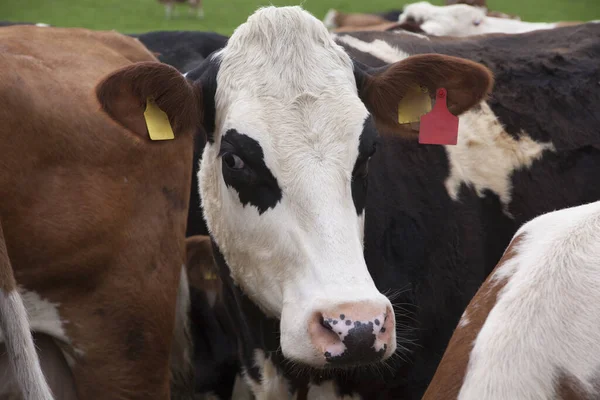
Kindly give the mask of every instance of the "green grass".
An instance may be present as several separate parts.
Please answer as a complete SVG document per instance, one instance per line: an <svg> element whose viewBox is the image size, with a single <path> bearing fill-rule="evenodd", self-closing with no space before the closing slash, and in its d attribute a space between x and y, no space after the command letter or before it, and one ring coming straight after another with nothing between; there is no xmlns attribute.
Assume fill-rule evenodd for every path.
<svg viewBox="0 0 600 400"><path fill-rule="evenodd" d="M363 12L374 12L397 8L401 8L403 4L414 2L403 0L306 0L302 3L298 0L204 0L205 19L199 20L188 14L187 6L181 4L177 8L179 15L169 20L165 19L163 6L155 0L0 0L0 20L35 22L43 22L59 26L108 30L113 29L125 33L143 32L155 30L201 30L214 31L228 35L252 13L259 6L272 4L280 6L301 4L321 20L329 8L336 8L344 11ZM530 21L587 20L600 19L600 0L488 0L489 9L521 15L522 19ZM443 0L431 0L435 4L442 4Z"/></svg>

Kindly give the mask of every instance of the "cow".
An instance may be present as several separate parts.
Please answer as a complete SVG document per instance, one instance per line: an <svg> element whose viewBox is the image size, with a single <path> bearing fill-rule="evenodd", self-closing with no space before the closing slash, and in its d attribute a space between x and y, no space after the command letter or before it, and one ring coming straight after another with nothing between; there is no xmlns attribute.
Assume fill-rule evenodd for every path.
<svg viewBox="0 0 600 400"><path fill-rule="evenodd" d="M390 22L397 22L397 18L395 21L391 21L379 15L362 13L345 13L335 9L329 9L323 20L323 22L328 29L332 29L352 27L359 28L376 25L389 23Z"/></svg>
<svg viewBox="0 0 600 400"><path fill-rule="evenodd" d="M480 400L503 399L591 399L600 397L600 372L597 367L600 356L600 319L596 310L600 298L600 201L543 214L523 225L516 233L499 263L477 292L459 322L423 400L449 399L476 399Z"/></svg>
<svg viewBox="0 0 600 400"><path fill-rule="evenodd" d="M211 240L209 236L201 235L194 235L186 238L186 263L187 273L189 277L191 308L190 312L192 333L194 340L194 352L193 361L195 369L195 392L215 396L220 399L230 399L240 370L237 352L235 329L225 308L222 292L222 283L218 275L218 268L214 260ZM237 394L233 398L237 399L241 396Z"/></svg>
<svg viewBox="0 0 600 400"><path fill-rule="evenodd" d="M193 136L197 129L193 103L181 104L176 99L187 86L173 85L182 73L159 62L139 41L114 32L96 32L83 29L43 28L32 26L15 26L0 28L0 71L0 121L0 223L3 229L1 289L11 288L10 300L15 308L20 293L33 332L40 337L41 363L51 389L59 399L169 399L171 369L175 380L191 375L189 397L193 395L193 370L171 368L170 361L183 358L190 345L176 342L185 339L185 327L175 326L176 317L188 312L180 309L189 302L185 274L185 234L191 176ZM148 86L142 95L154 98L154 104L177 118L172 140L151 141L144 122L129 117L124 127L102 112L102 104L130 104L124 112L136 112L138 105L126 101L139 99L142 110L147 99L137 98L110 73L134 64L149 84L163 78L176 77L169 87ZM3 377L0 386L11 389L13 380L36 375L37 368ZM10 346L14 328L3 327L10 358L16 354ZM18 361L27 362L31 357L30 346L16 353ZM50 399L45 393L38 396L23 386L25 399ZM6 278L6 264L14 271L15 283ZM72 388L62 380L68 374ZM170 354L174 348L184 354ZM107 111L119 112L124 109L112 108Z"/></svg>
<svg viewBox="0 0 600 400"><path fill-rule="evenodd" d="M580 24L580 22L529 22L512 19L487 16L485 9L464 4L459 4L444 6L433 5L426 1L405 5L402 13L399 18L400 23L415 21L423 31L430 35L459 37L493 33L502 33L515 34L544 29L551 29L562 26Z"/></svg>
<svg viewBox="0 0 600 400"><path fill-rule="evenodd" d="M444 5L465 4L477 7L484 8L486 11L486 15L491 17L506 18L520 20L521 18L516 15L508 14L496 11L492 11L488 9L486 0L446 0Z"/></svg>
<svg viewBox="0 0 600 400"><path fill-rule="evenodd" d="M463 310L498 261L518 226L543 212L600 199L600 188L595 184L600 168L596 127L599 122L598 70L600 25L590 24L519 35L494 35L460 39L422 37L412 34L377 32L329 34L323 24L299 7L261 8L233 33L226 45L185 76L202 98L203 131L209 138L200 158L199 192L223 286L223 299L237 331L243 375L258 398L311 398L334 393L366 399L421 399ZM331 352L321 360L317 351L303 353L325 332L336 347L350 336L331 329L355 320L349 316L306 321L305 315L318 316L319 301L335 307L329 296L345 296L358 307L379 293L387 293L396 305L397 352L382 364L366 349L355 364L351 370ZM415 130L397 124L397 105L404 92L391 89L397 84L402 88L424 86L432 95L440 85L447 89L448 107L460 120L457 146L419 145ZM377 291L362 287L347 294L339 292L371 278ZM496 84L488 99L492 79L488 70L493 70ZM333 174L331 162L346 170ZM322 361L338 364L323 369ZM375 136L375 151L367 138ZM135 82L144 78L128 75ZM318 335L305 335L309 328ZM312 250L326 244L327 250Z"/></svg>
<svg viewBox="0 0 600 400"><path fill-rule="evenodd" d="M155 53L159 60L174 67L183 73L189 71L198 65L213 52L220 49L226 45L228 37L214 32L186 31L154 31L145 33L128 35L138 39L150 50Z"/></svg>
<svg viewBox="0 0 600 400"><path fill-rule="evenodd" d="M197 18L201 19L204 17L204 13L203 4L202 0L158 0L158 2L165 5L165 17L169 20L174 13L173 12L175 4L188 3L190 13L195 10ZM176 16L176 10L175 13Z"/></svg>

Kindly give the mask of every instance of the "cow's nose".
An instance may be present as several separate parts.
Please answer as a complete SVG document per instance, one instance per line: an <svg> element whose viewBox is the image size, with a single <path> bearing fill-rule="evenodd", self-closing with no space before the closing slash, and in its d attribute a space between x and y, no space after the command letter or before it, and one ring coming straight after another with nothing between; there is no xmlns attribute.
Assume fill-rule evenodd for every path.
<svg viewBox="0 0 600 400"><path fill-rule="evenodd" d="M309 323L309 331L312 343L316 350L322 353L327 363L333 366L363 365L377 362L390 355L395 351L395 318L391 306L379 306L356 304L346 304L346 305L314 313Z"/></svg>

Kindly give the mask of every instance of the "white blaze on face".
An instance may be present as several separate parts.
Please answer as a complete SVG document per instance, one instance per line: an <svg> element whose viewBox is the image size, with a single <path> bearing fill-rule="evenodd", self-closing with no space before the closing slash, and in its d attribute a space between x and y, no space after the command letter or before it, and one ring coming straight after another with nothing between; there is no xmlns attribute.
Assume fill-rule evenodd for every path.
<svg viewBox="0 0 600 400"><path fill-rule="evenodd" d="M314 314L341 304L367 302L381 306L381 314L391 304L378 292L368 272L362 253L363 219L354 206L351 188L352 173L359 153L359 141L368 112L358 96L351 59L332 39L321 22L298 7L269 7L258 11L236 30L221 53L216 95L216 122L214 142L206 145L199 174L200 189L207 224L229 267L234 280L267 314L281 319L281 345L285 356L310 363L324 362L310 341L306 326ZM223 160L224 143L246 155L244 163L254 171L252 176L264 183L248 187L245 173L229 172ZM396 349L388 346L389 355Z"/></svg>

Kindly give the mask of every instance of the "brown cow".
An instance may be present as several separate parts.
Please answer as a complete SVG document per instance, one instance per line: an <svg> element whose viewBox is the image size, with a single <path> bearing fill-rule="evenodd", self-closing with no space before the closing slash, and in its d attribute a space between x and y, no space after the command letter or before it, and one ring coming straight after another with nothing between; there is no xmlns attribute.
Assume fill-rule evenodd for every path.
<svg viewBox="0 0 600 400"><path fill-rule="evenodd" d="M157 63L155 58L138 40L113 32L93 32L88 30L15 26L0 29L0 219L4 234L0 244L0 285L4 292L19 293L28 312L32 330L47 335L60 350L70 369L78 399L169 399L169 366L181 269L185 258L185 231L190 189L193 137L196 127L194 101L180 102L178 96L192 90L180 73L172 67ZM175 140L150 141L144 121L129 116L145 105L146 97L155 97L157 106L170 116ZM111 75L98 86L101 100L112 101L119 106L113 110L126 122L121 126L100 110L93 88L103 77L120 68L131 68L133 62L136 72L145 75L145 87L127 87ZM157 77L169 79L170 85L164 87L155 84ZM10 281L12 270L17 282Z"/></svg>
<svg viewBox="0 0 600 400"><path fill-rule="evenodd" d="M388 24L390 21L380 16L372 14L356 13L345 13L331 8L327 13L323 20L323 22L328 29L349 28L361 28L383 24Z"/></svg>

